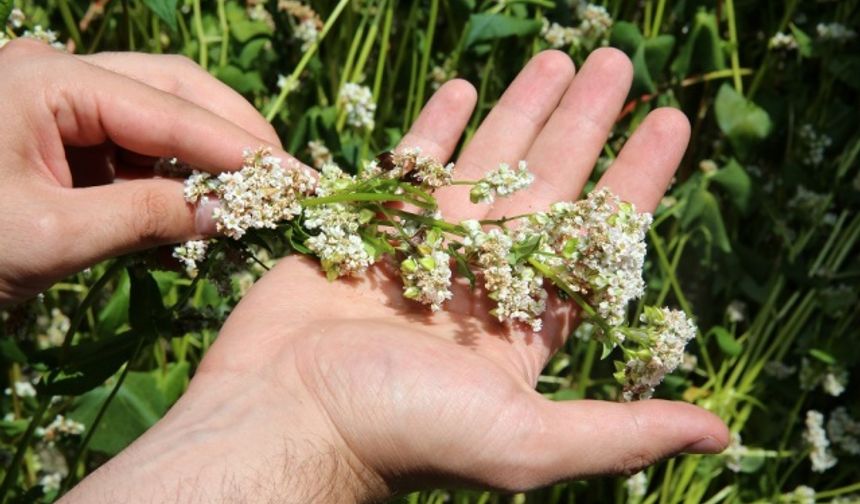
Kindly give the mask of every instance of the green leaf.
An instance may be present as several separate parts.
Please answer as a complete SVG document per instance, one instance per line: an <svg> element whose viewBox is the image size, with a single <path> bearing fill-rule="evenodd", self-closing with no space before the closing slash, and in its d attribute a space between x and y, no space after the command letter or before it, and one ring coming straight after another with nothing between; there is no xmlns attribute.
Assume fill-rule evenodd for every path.
<svg viewBox="0 0 860 504"><path fill-rule="evenodd" d="M262 80L260 73L255 71L245 71L233 65L226 66L217 68L214 73L217 78L240 93L247 94L257 92L265 92L266 88Z"/></svg>
<svg viewBox="0 0 860 504"><path fill-rule="evenodd" d="M824 363L832 366L837 364L837 359L825 351L813 348L809 350L809 355Z"/></svg>
<svg viewBox="0 0 860 504"><path fill-rule="evenodd" d="M772 128L772 124L767 112L740 94L728 83L724 83L718 92L714 106L717 122L721 130L728 138L738 156L744 158L753 146L768 136Z"/></svg>
<svg viewBox="0 0 860 504"><path fill-rule="evenodd" d="M725 355L736 356L740 354L742 350L742 345L735 339L731 333L724 328L716 325L711 331L715 337L718 345Z"/></svg>
<svg viewBox="0 0 860 504"><path fill-rule="evenodd" d="M138 339L132 332L123 332L112 337L96 341L89 341L69 347L64 354L60 347L43 350L34 354L31 360L55 368L59 368L63 371L54 382L36 385L41 393L53 395L80 395L98 386L119 370L131 357L138 344Z"/></svg>
<svg viewBox="0 0 860 504"><path fill-rule="evenodd" d="M151 10L161 19L166 22L173 32L177 30L176 8L177 0L144 0L144 4Z"/></svg>
<svg viewBox="0 0 860 504"><path fill-rule="evenodd" d="M522 37L538 33L542 25L539 21L532 19L522 19L502 14L471 14L464 44L467 49L479 43L513 36Z"/></svg>
<svg viewBox="0 0 860 504"><path fill-rule="evenodd" d="M137 267L133 267L128 269L130 283L129 322L132 329L136 332L152 341L156 339L159 332L166 323L169 315L163 303L162 293L153 275L145 269Z"/></svg>
<svg viewBox="0 0 860 504"><path fill-rule="evenodd" d="M6 20L8 19L13 8L13 0L0 0L0 29L5 28Z"/></svg>
<svg viewBox="0 0 860 504"><path fill-rule="evenodd" d="M720 211L719 205L715 197L708 190L703 186L691 194L681 219L682 226L688 229L695 223L699 223L704 227L712 242L723 251L727 253L731 251L731 246Z"/></svg>
<svg viewBox="0 0 860 504"><path fill-rule="evenodd" d="M237 61L240 67L246 69L250 69L254 63L258 61L258 57L263 50L271 41L267 38L258 38L250 41L243 47Z"/></svg>
<svg viewBox="0 0 860 504"><path fill-rule="evenodd" d="M645 52L645 45L641 44L637 49L633 55L632 60L634 72L630 95L637 96L644 94L652 94L656 92L656 87L652 80L646 59Z"/></svg>
<svg viewBox="0 0 860 504"><path fill-rule="evenodd" d="M97 329L97 333L103 337L115 334L118 329L128 321L128 314L130 283L128 277L127 272L122 272L115 290L102 310L98 313Z"/></svg>
<svg viewBox="0 0 860 504"><path fill-rule="evenodd" d="M672 65L672 72L679 78L687 77L689 73L697 71L702 72L707 72L726 68L725 55L723 49L723 42L720 36L716 16L702 9L697 12L694 18L692 27L687 38Z"/></svg>
<svg viewBox="0 0 860 504"><path fill-rule="evenodd" d="M114 455L126 447L161 418L165 414L171 403L163 390L158 385L158 381L153 372L128 372L124 382L107 408L89 444L89 449L109 455ZM90 428L97 414L113 388L113 384L108 383L91 391L76 399L68 416Z"/></svg>
<svg viewBox="0 0 860 504"><path fill-rule="evenodd" d="M0 432L7 437L16 437L25 432L29 424L29 420L25 419L19 419L17 420L0 420Z"/></svg>
<svg viewBox="0 0 860 504"><path fill-rule="evenodd" d="M15 341L9 338L0 338L0 357L4 362L11 363L19 363L23 364L27 363L27 357L19 347Z"/></svg>
<svg viewBox="0 0 860 504"><path fill-rule="evenodd" d="M258 21L253 21L243 17L230 24L230 31L234 38L241 43L245 43L254 38L259 36L263 36L267 37L272 35L272 30L266 23Z"/></svg>
<svg viewBox="0 0 860 504"><path fill-rule="evenodd" d="M662 72L670 58L675 42L674 36L666 34L644 40L645 52L645 58L650 75L654 78Z"/></svg>
<svg viewBox="0 0 860 504"><path fill-rule="evenodd" d="M637 49L642 43L644 39L637 25L626 21L620 21L614 24L610 37L610 45L619 48L630 56L634 54Z"/></svg>
<svg viewBox="0 0 860 504"><path fill-rule="evenodd" d="M511 253L509 258L509 262L514 265L519 263L531 256L539 247L541 239L541 235L534 235L514 244L511 248Z"/></svg>
<svg viewBox="0 0 860 504"><path fill-rule="evenodd" d="M801 30L793 23L791 23L790 28L798 46L798 51L801 56L807 58L812 57L812 49L813 47L812 40L806 33Z"/></svg>
<svg viewBox="0 0 860 504"><path fill-rule="evenodd" d="M749 176L737 161L733 157L726 166L714 173L709 179L718 184L726 190L735 206L745 214L750 210L752 195L752 182Z"/></svg>

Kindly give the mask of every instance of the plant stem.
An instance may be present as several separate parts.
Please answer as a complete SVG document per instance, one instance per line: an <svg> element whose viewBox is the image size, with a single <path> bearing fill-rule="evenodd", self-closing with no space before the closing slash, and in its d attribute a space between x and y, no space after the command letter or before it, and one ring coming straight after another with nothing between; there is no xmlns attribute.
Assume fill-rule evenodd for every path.
<svg viewBox="0 0 860 504"><path fill-rule="evenodd" d="M729 27L729 41L731 48L731 63L733 72L735 89L739 94L743 94L743 84L740 73L739 46L737 32L736 19L734 7L734 0L727 0L725 1L727 19Z"/></svg>
<svg viewBox="0 0 860 504"><path fill-rule="evenodd" d="M430 12L426 31L424 39L424 44L418 75L416 97L413 105L412 122L416 120L424 104L424 97L431 54L437 21L439 6L439 0L431 0Z"/></svg>
<svg viewBox="0 0 860 504"><path fill-rule="evenodd" d="M198 62L202 68L208 70L208 40L204 31L201 9L200 0L193 0L193 18L199 47Z"/></svg>
<svg viewBox="0 0 860 504"><path fill-rule="evenodd" d="M74 42L76 47L76 52L82 50L84 46L83 45L82 39L76 23L72 14L67 0L58 0L58 6L62 18L71 38Z"/></svg>
<svg viewBox="0 0 860 504"><path fill-rule="evenodd" d="M326 21L317 39L308 49L303 55L293 71L289 76L275 101L266 115L267 122L271 122L284 106L287 96L292 90L299 77L311 59L316 53L320 45L344 9L350 2L350 0L340 0Z"/></svg>

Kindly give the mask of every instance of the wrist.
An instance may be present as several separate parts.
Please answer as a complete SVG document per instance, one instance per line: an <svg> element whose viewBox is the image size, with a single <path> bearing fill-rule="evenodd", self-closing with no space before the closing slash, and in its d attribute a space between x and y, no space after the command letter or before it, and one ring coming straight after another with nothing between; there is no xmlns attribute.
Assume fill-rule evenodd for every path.
<svg viewBox="0 0 860 504"><path fill-rule="evenodd" d="M137 499L146 501L209 502L327 502L348 503L371 502L383 499L388 492L383 480L362 464L329 426L324 415L312 406L313 402L296 394L279 394L263 385L248 391L248 378L233 380L230 372L215 377L212 372L197 375L188 391L165 417L130 446L74 489L68 496L69 501L92 502L133 502Z"/></svg>

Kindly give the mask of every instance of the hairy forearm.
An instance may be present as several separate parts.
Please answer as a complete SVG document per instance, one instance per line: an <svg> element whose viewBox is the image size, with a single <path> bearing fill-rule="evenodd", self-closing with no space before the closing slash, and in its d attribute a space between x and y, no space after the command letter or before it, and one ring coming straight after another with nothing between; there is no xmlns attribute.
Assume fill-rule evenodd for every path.
<svg viewBox="0 0 860 504"><path fill-rule="evenodd" d="M327 434L323 419L299 409L303 401L290 402L271 396L263 400L284 402L283 408L262 407L256 392L230 394L228 399L221 399L229 386L223 386L220 392L199 389L189 391L161 421L132 445L82 482L67 495L62 502L101 503L125 502L129 503L312 502L350 503L375 501L383 495L375 478L347 455L342 447Z"/></svg>

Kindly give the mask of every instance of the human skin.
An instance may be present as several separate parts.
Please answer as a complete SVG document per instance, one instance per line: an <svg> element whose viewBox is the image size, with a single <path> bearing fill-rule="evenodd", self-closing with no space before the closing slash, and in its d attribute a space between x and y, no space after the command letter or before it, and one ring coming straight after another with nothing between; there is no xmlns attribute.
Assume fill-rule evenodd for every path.
<svg viewBox="0 0 860 504"><path fill-rule="evenodd" d="M727 427L713 414L689 404L657 400L625 404L590 400L552 402L533 391L540 371L577 322L574 308L552 297L541 332L500 324L487 314L488 299L458 283L453 300L436 315L402 297L397 277L383 264L360 278L329 283L310 259L288 256L260 280L234 310L192 380L188 390L162 420L124 451L83 481L64 498L69 502L373 502L418 488L443 485L523 490L562 480L631 472L676 453L716 453L728 444ZM45 91L15 102L45 122L22 122L8 131L25 130L16 140L0 139L20 157L0 160L0 170L17 168L19 192L41 185L42 196L0 220L0 228L13 238L20 221L45 213L44 205L86 205L78 191L104 197L100 204L81 207L91 228L128 229L117 242L104 232L91 248L73 248L61 260L18 234L24 252L0 260L30 275L0 278L8 302L27 296L65 274L117 253L187 239L212 230L195 227L195 213L181 202L181 186L167 180L145 180L71 190L70 168L62 164L62 144L101 145L107 138L133 152L150 156L175 155L212 171L237 168L243 147L278 143L271 131L234 99L235 109L215 109L198 95L179 97L146 89L147 100L93 98L87 85L55 81L43 74ZM468 188L456 186L436 192L445 219L490 218L541 210L554 201L577 199L621 108L632 78L631 62L619 51L603 49L594 52L577 74L566 54L550 50L535 57L513 82L457 160L457 179L475 179L498 163L526 159L537 180L529 190L489 206L468 203ZM686 118L678 111L658 108L640 126L599 182L645 212L655 208L683 154L690 133ZM475 105L475 91L467 82L449 81L433 97L400 145L417 147L444 162L451 156ZM34 61L27 70L40 76L38 59L44 57L73 71L91 72L104 83L108 58L116 75L128 55L86 61L18 43L0 51L0 66L7 68L8 57ZM171 207L155 233L133 221L133 205L121 186L159 183L159 202ZM57 247L74 238L59 225L43 230ZM39 101L59 89L64 99L41 111ZM192 140L183 137L188 130L206 129ZM139 114L136 121L121 120L130 113ZM134 121L142 131L125 131ZM0 91L10 78L4 71ZM13 178L3 176L5 190ZM105 215L108 204L118 212Z"/></svg>

